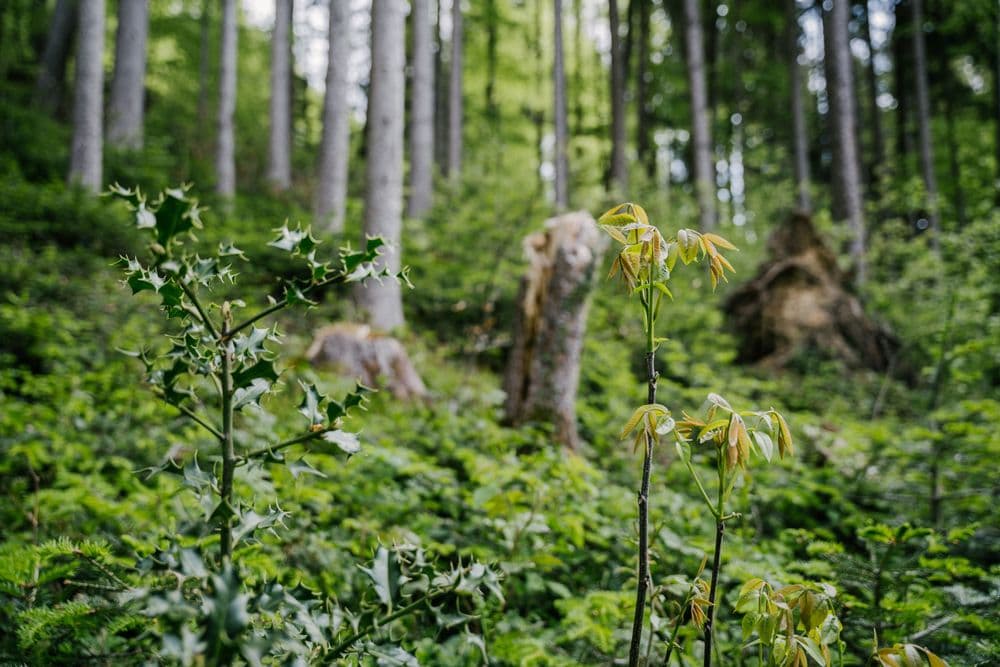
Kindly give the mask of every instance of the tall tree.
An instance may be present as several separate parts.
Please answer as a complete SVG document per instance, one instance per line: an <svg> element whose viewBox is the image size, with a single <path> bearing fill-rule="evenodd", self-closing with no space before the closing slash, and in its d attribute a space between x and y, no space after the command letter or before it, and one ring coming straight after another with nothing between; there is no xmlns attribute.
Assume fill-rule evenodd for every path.
<svg viewBox="0 0 1000 667"><path fill-rule="evenodd" d="M349 137L349 122L347 66L350 51L349 40L350 29L348 3L333 0L330 4L328 42L328 58L324 102L322 135L319 153L319 170L314 210L317 223L331 233L338 233L343 230L347 188Z"/></svg>
<svg viewBox="0 0 1000 667"><path fill-rule="evenodd" d="M706 75L700 0L684 0L684 27L692 129L694 176L694 183L700 215L700 226L702 230L712 230L716 224L715 189L715 177L712 153L711 120L709 116L706 81Z"/></svg>
<svg viewBox="0 0 1000 667"><path fill-rule="evenodd" d="M364 235L381 236L391 247L378 263L396 273L400 268L401 247L404 124L405 48L405 0L372 0L372 51L369 95L368 99L366 181ZM394 279L381 282L370 281L356 290L359 305L375 329L390 330L404 324L400 286Z"/></svg>
<svg viewBox="0 0 1000 667"><path fill-rule="evenodd" d="M864 0L865 18L863 25L864 37L868 50L868 61L865 70L869 95L869 123L871 134L871 159L868 171L868 182L874 186L877 182L878 172L884 161L885 151L885 145L880 108L878 102L879 93L878 88L878 79L876 69L876 54L871 31L871 0Z"/></svg>
<svg viewBox="0 0 1000 667"><path fill-rule="evenodd" d="M554 53L553 70L555 149L554 163L555 167L555 205L557 210L565 210L568 206L568 127L563 35L562 22L562 0L554 0L554 38L553 45Z"/></svg>
<svg viewBox="0 0 1000 667"><path fill-rule="evenodd" d="M434 152L435 162L440 173L447 173L448 108L449 100L447 88L448 81L444 75L442 30L441 25L443 0L435 0L434 51L435 111L434 136Z"/></svg>
<svg viewBox="0 0 1000 667"><path fill-rule="evenodd" d="M636 91L636 149L638 160L646 169L648 176L653 174L651 166L655 164L651 141L649 115L650 101L649 87L650 79L649 65L650 55L650 28L651 2L643 0L632 0L630 10L638 1L636 35L634 40L637 44ZM632 24L630 20L630 36Z"/></svg>
<svg viewBox="0 0 1000 667"><path fill-rule="evenodd" d="M851 0L833 0L831 10L824 15L824 55L827 73L827 94L829 102L828 118L832 128L832 189L834 216L839 220L846 220L851 230L851 256L855 264L857 283L863 283L865 278L865 224L862 206L861 179L857 137L856 100L849 43L848 24Z"/></svg>
<svg viewBox="0 0 1000 667"><path fill-rule="evenodd" d="M143 146L143 119L145 96L145 78L147 55L147 42L149 19L149 0L119 1L116 44L115 67L111 86L108 113L108 143L119 148L137 149Z"/></svg>
<svg viewBox="0 0 1000 667"><path fill-rule="evenodd" d="M800 50L799 45L800 30L796 0L786 0L787 18L788 59L793 141L793 162L798 208L804 211L811 211L810 181L808 152L808 138L803 97L801 69L798 60Z"/></svg>
<svg viewBox="0 0 1000 667"><path fill-rule="evenodd" d="M932 237L931 241L935 249L939 249L939 230L938 187L934 167L933 141L931 133L931 118L927 71L926 43L924 35L923 0L911 0L912 22L917 111L919 152L921 171L927 197L929 226Z"/></svg>
<svg viewBox="0 0 1000 667"><path fill-rule="evenodd" d="M485 90L487 120L494 126L499 119L499 112L496 99L496 81L498 65L498 55L500 15L496 0L485 0L483 19L486 25L487 35L487 78Z"/></svg>
<svg viewBox="0 0 1000 667"><path fill-rule="evenodd" d="M411 8L412 34L412 66L410 128L410 196L408 204L408 216L419 217L425 214L431 205L433 186L435 83L434 77L433 26L429 0L413 0Z"/></svg>
<svg viewBox="0 0 1000 667"><path fill-rule="evenodd" d="M627 190L628 174L626 155L626 130L625 113L626 109L625 88L626 67L620 31L620 18L617 0L609 0L609 19L611 38L611 82L610 86L611 118L611 135L612 142L610 180L613 191L623 194Z"/></svg>
<svg viewBox="0 0 1000 667"><path fill-rule="evenodd" d="M66 70L74 35L78 21L78 0L58 0L53 11L35 86L35 104L49 114L54 113L59 107L65 91Z"/></svg>
<svg viewBox="0 0 1000 667"><path fill-rule="evenodd" d="M210 47L211 8L214 3L210 0L203 0L199 20L199 92L197 108L197 115L199 126L203 127L209 123L209 99Z"/></svg>
<svg viewBox="0 0 1000 667"><path fill-rule="evenodd" d="M463 29L461 0L452 0L451 14L452 22L450 76L448 114L447 176L452 179L457 178L461 171L463 144Z"/></svg>
<svg viewBox="0 0 1000 667"><path fill-rule="evenodd" d="M73 127L69 174L69 181L94 192L98 191L102 184L103 137L103 84L104 80L103 61L105 26L105 0L80 0L77 43L73 115Z"/></svg>
<svg viewBox="0 0 1000 667"><path fill-rule="evenodd" d="M275 22L272 38L270 118L268 180L274 190L281 191L287 190L291 185L291 32L293 9L293 0L275 0Z"/></svg>
<svg viewBox="0 0 1000 667"><path fill-rule="evenodd" d="M216 161L216 193L224 197L234 197L236 188L235 163L234 117L236 101L237 47L238 32L236 0L221 0L222 7L219 82L219 92Z"/></svg>

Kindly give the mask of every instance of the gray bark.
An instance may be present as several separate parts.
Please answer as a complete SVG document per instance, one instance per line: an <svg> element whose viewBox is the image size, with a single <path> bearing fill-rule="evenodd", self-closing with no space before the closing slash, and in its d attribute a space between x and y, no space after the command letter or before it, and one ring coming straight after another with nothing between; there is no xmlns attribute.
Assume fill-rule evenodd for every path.
<svg viewBox="0 0 1000 667"><path fill-rule="evenodd" d="M147 42L149 19L149 0L120 0L118 8L118 23L116 43L115 68L111 86L108 113L108 143L118 148L139 149L143 144L143 119L145 96L145 79L147 56Z"/></svg>
<svg viewBox="0 0 1000 667"><path fill-rule="evenodd" d="M293 0L275 0L275 23L272 38L270 122L268 180L274 190L279 191L287 190L291 185L291 33L293 6Z"/></svg>
<svg viewBox="0 0 1000 667"><path fill-rule="evenodd" d="M918 129L919 158L927 199L928 217L932 246L939 251L939 232L938 187L934 167L933 141L931 133L930 103L928 86L926 48L923 27L923 15L922 0L912 0L912 22Z"/></svg>
<svg viewBox="0 0 1000 667"><path fill-rule="evenodd" d="M700 213L700 229L711 230L716 226L715 181L711 128L708 105L703 33L700 6L701 0L684 0L685 28L685 40L692 125L692 132L694 171L694 185Z"/></svg>
<svg viewBox="0 0 1000 667"><path fill-rule="evenodd" d="M378 262L377 267L386 267L392 272L399 271L401 264L401 246L403 167L405 59L405 0L372 0L372 60L368 103L366 181L364 232L365 236L382 236L391 246ZM387 331L404 324L400 285L392 278L381 282L371 281L355 290L358 303L376 329Z"/></svg>
<svg viewBox="0 0 1000 667"><path fill-rule="evenodd" d="M347 64L350 52L349 39L349 3L334 1L330 3L329 32L329 47L318 179L315 206L315 217L319 225L332 234L343 231L347 189L349 134L349 111L347 101Z"/></svg>
<svg viewBox="0 0 1000 667"><path fill-rule="evenodd" d="M611 136L612 142L610 180L612 191L623 195L628 188L628 173L626 157L626 133L625 112L626 108L625 91L625 65L620 33L620 20L617 0L609 0L609 18L611 37Z"/></svg>
<svg viewBox="0 0 1000 667"><path fill-rule="evenodd" d="M547 421L554 425L556 441L574 450L578 445L575 404L590 291L603 240L597 232L593 218L584 211L562 215L547 222L544 231L529 235L524 244L529 262L528 272L522 280L514 322L513 345L507 364L504 381L506 419L515 424L533 420Z"/></svg>
<svg viewBox="0 0 1000 667"><path fill-rule="evenodd" d="M77 37L76 72L74 92L73 119L73 129L70 160L69 181L80 185L90 191L97 192L102 186L103 136L103 61L105 26L105 0L81 0L79 10L79 29Z"/></svg>
<svg viewBox="0 0 1000 667"><path fill-rule="evenodd" d="M568 139L568 129L565 70L564 65L562 18L562 0L554 0L554 65L553 70L555 149L554 163L555 169L555 206L558 211L564 211L568 206L568 178L569 174L567 149Z"/></svg>
<svg viewBox="0 0 1000 667"><path fill-rule="evenodd" d="M857 148L856 96L853 82L852 63L849 45L848 24L851 0L833 0L832 9L823 16L826 69L828 74L827 91L829 102L828 119L832 126L832 190L835 218L848 221L851 232L850 254L855 265L857 283L863 283L865 278L865 224L862 203L860 163Z"/></svg>
<svg viewBox="0 0 1000 667"><path fill-rule="evenodd" d="M66 68L78 20L78 0L58 0L53 12L40 65L35 91L35 105L52 115L59 107L65 91Z"/></svg>
<svg viewBox="0 0 1000 667"><path fill-rule="evenodd" d="M435 89L432 21L429 0L413 0L411 7L412 32L412 71L410 125L410 196L408 204L408 216L421 218L431 206L433 188L434 128Z"/></svg>
<svg viewBox="0 0 1000 667"><path fill-rule="evenodd" d="M461 171L463 147L462 138L463 126L463 34L461 0L452 0L452 30L448 116L449 120L448 127L447 164L446 172L449 178L457 178Z"/></svg>
<svg viewBox="0 0 1000 667"><path fill-rule="evenodd" d="M237 45L238 33L236 0L221 0L222 5L220 61L219 78L218 131L216 153L216 193L224 197L234 197L236 188L234 127L233 123L236 101L237 58Z"/></svg>
<svg viewBox="0 0 1000 667"><path fill-rule="evenodd" d="M885 153L885 144L882 126L881 112L878 103L878 84L875 63L876 54L871 36L870 14L870 0L866 0L865 5L864 37L869 53L869 59L866 69L866 76L870 95L869 99L871 130L872 152L869 180L873 185L877 182L879 170L884 161Z"/></svg>
<svg viewBox="0 0 1000 667"><path fill-rule="evenodd" d="M808 154L808 138L803 97L801 68L798 62L800 33L796 0L786 0L788 11L788 45L790 97L793 126L793 154L794 174L798 208L806 212L811 211L810 180Z"/></svg>

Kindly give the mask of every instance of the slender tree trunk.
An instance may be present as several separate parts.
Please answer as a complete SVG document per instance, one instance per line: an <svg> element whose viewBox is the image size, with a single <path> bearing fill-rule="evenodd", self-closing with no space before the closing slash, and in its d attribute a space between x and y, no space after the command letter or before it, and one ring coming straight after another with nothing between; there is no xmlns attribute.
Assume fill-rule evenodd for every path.
<svg viewBox="0 0 1000 667"><path fill-rule="evenodd" d="M488 120L494 127L498 117L498 112L495 94L498 59L499 19L498 8L495 0L486 0L485 18L487 33L487 79L485 91L485 106Z"/></svg>
<svg viewBox="0 0 1000 667"><path fill-rule="evenodd" d="M647 1L633 0L633 4L642 1L638 9L636 37L637 44L636 91L636 148L638 161L645 167L648 176L653 176L649 166L656 161L651 147L649 121L649 65L650 55L649 51L651 3Z"/></svg>
<svg viewBox="0 0 1000 667"><path fill-rule="evenodd" d="M910 38L906 34L910 23L909 0L903 0L895 6L895 29L893 37L894 83L897 101L896 116L896 142L897 162L904 177L909 173L908 161L914 150L910 126L910 120L912 101L910 67L910 57L912 53L909 43Z"/></svg>
<svg viewBox="0 0 1000 667"><path fill-rule="evenodd" d="M609 0L609 19L611 35L611 84L610 89L612 150L611 155L611 190L619 194L624 194L628 186L628 171L626 157L626 129L625 114L626 110L625 87L625 65L621 42L618 5L617 0Z"/></svg>
<svg viewBox="0 0 1000 667"><path fill-rule="evenodd" d="M330 6L328 42L329 46L323 116L323 126L319 160L319 171L314 210L317 223L331 234L343 231L347 189L349 134L349 122L347 66L350 51L349 42L349 3L334 1Z"/></svg>
<svg viewBox="0 0 1000 667"><path fill-rule="evenodd" d="M562 26L562 0L554 0L554 58L553 79L554 101L555 149L555 206L558 211L564 211L568 206L568 178L569 174L567 150L568 142L568 126Z"/></svg>
<svg viewBox="0 0 1000 667"><path fill-rule="evenodd" d="M145 94L144 86L147 55L147 41L149 17L148 0L119 1L114 75L112 80L108 112L108 143L118 148L139 149L143 144L143 118Z"/></svg>
<svg viewBox="0 0 1000 667"><path fill-rule="evenodd" d="M211 49L210 45L211 9L213 4L212 0L203 0L200 19L199 72L199 92L197 110L197 115L200 129L206 127L209 122L209 86Z"/></svg>
<svg viewBox="0 0 1000 667"><path fill-rule="evenodd" d="M811 211L810 181L808 151L808 137L802 87L801 69L798 61L800 32L796 0L786 0L787 13L788 59L792 119L793 125L793 151L794 174L797 196L797 207L804 211Z"/></svg>
<svg viewBox="0 0 1000 667"><path fill-rule="evenodd" d="M392 272L398 272L401 265L401 247L404 125L405 53L405 0L372 0L372 57L368 105L366 179L364 236L380 236L391 246L377 263L378 268L386 267ZM392 278L381 282L371 281L355 290L358 303L376 329L388 331L404 324L400 285Z"/></svg>
<svg viewBox="0 0 1000 667"><path fill-rule="evenodd" d="M411 4L412 36L412 67L410 129L410 196L408 204L408 215L412 217L422 217L430 207L432 199L433 168L435 87L430 0L413 0Z"/></svg>
<svg viewBox="0 0 1000 667"><path fill-rule="evenodd" d="M79 29L77 38L76 73L74 92L73 128L69 174L69 183L75 183L93 192L99 191L102 185L103 137L103 61L105 26L105 0L80 0L79 15Z"/></svg>
<svg viewBox="0 0 1000 667"><path fill-rule="evenodd" d="M236 189L234 127L233 123L236 103L237 53L237 42L238 36L236 0L221 0L222 7L218 113L216 159L216 194L226 198L234 197Z"/></svg>
<svg viewBox="0 0 1000 667"><path fill-rule="evenodd" d="M934 167L933 142L931 131L930 104L927 75L926 49L923 28L923 0L912 0L912 20L917 109L920 165L927 197L928 217L932 247L939 252L939 234L938 187Z"/></svg>
<svg viewBox="0 0 1000 667"><path fill-rule="evenodd" d="M452 0L452 12L451 61L450 65L448 148L447 174L450 179L456 179L460 176L462 165L463 141L463 23L462 19L461 0Z"/></svg>
<svg viewBox="0 0 1000 667"><path fill-rule="evenodd" d="M848 23L850 6L850 0L833 0L831 11L824 15L824 39L825 57L828 75L827 90L829 101L828 117L832 125L833 171L832 180L835 217L847 220L851 231L850 253L855 265L857 283L862 284L865 279L865 225L862 204L860 166L857 150L856 97L853 82L852 62L849 47Z"/></svg>
<svg viewBox="0 0 1000 667"><path fill-rule="evenodd" d="M583 93L584 87L583 64L582 15L582 0L573 0L574 31L573 36L573 58L574 56L572 83L573 105L573 136L578 136L582 133L583 115Z"/></svg>
<svg viewBox="0 0 1000 667"><path fill-rule="evenodd" d="M871 161L869 165L868 183L874 188L878 181L879 172L885 158L885 144L882 123L881 113L878 103L879 92L875 61L877 55L872 41L870 19L871 19L870 0L865 0L865 6L864 37L869 53L868 63L865 69L869 94L869 110L871 134Z"/></svg>
<svg viewBox="0 0 1000 667"><path fill-rule="evenodd" d="M700 226L702 230L712 230L716 225L715 188L715 177L712 153L711 127L707 102L706 77L700 6L700 0L684 0L686 56L691 109L694 173L694 182L700 214Z"/></svg>
<svg viewBox="0 0 1000 667"><path fill-rule="evenodd" d="M291 185L291 34L293 7L293 0L275 0L275 22L272 40L270 118L268 181L275 191L286 191Z"/></svg>
<svg viewBox="0 0 1000 667"><path fill-rule="evenodd" d="M49 114L53 114L59 109L65 91L66 69L78 21L78 0L58 0L52 15L35 87L35 105Z"/></svg>
<svg viewBox="0 0 1000 667"><path fill-rule="evenodd" d="M441 33L441 21L443 0L435 0L434 53L435 106L434 129L434 154L437 167L440 173L445 174L447 165L448 115L448 107L449 101L445 78L443 74L443 45Z"/></svg>

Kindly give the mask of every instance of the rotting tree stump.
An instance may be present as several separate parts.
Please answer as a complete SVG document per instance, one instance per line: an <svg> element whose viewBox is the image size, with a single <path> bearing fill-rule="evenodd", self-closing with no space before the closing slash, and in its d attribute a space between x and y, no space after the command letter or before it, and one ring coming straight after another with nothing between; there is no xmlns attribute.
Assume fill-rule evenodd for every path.
<svg viewBox="0 0 1000 667"><path fill-rule="evenodd" d="M571 449L577 449L578 443L575 404L580 371L580 362L593 277L604 243L593 218L587 212L574 212L547 220L544 230L524 238L524 248L530 266L521 281L513 327L513 342L507 363L504 381L506 420L514 425L536 420L553 423L556 441Z"/></svg>
<svg viewBox="0 0 1000 667"><path fill-rule="evenodd" d="M900 345L888 327L867 316L859 299L849 290L850 278L838 267L835 256L818 233L807 214L795 211L774 232L768 242L768 259L762 264L754 278L736 290L727 300L725 307L730 324L739 338L739 361L775 368L783 368L802 351L811 349L843 361L850 367L888 371Z"/></svg>

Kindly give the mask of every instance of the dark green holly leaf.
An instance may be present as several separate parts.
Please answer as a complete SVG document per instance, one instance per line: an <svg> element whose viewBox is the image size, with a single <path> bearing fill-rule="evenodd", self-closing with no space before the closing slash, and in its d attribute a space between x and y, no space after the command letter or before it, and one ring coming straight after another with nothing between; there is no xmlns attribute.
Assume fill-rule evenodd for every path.
<svg viewBox="0 0 1000 667"><path fill-rule="evenodd" d="M290 461L286 466L293 478L297 478L301 475L312 475L323 478L328 477L326 475L314 467L303 458L294 461Z"/></svg>
<svg viewBox="0 0 1000 667"><path fill-rule="evenodd" d="M154 203L155 209L157 241L165 247L174 237L195 227L201 228L199 213L196 201L187 197L185 190L178 187L164 190L158 201Z"/></svg>
<svg viewBox="0 0 1000 667"><path fill-rule="evenodd" d="M380 545L373 559L371 568L360 568L371 579L374 588L381 602L391 612L394 603L398 597L401 571L398 559L395 553Z"/></svg>
<svg viewBox="0 0 1000 667"><path fill-rule="evenodd" d="M218 248L217 255L219 257L224 257L233 256L238 257L244 260L248 260L243 251L231 243L220 243Z"/></svg>
<svg viewBox="0 0 1000 667"><path fill-rule="evenodd" d="M251 332L247 335L239 335L234 338L233 343L234 351L238 359L246 358L255 359L259 356L267 352L264 343L270 340L275 340L277 337L271 329L267 329L255 327L251 327Z"/></svg>
<svg viewBox="0 0 1000 667"><path fill-rule="evenodd" d="M288 282L285 286L285 290L284 294L286 302L290 305L296 305L301 304L309 306L314 306L317 302L308 298L302 289L296 284L292 282Z"/></svg>
<svg viewBox="0 0 1000 667"><path fill-rule="evenodd" d="M252 404L259 405L261 397L267 393L271 387L271 383L262 378L257 378L252 380L248 386L236 389L233 394L233 409L238 410L248 405Z"/></svg>
<svg viewBox="0 0 1000 667"><path fill-rule="evenodd" d="M350 455L352 455L360 451L361 447L359 440L356 434L340 430L326 431L322 437L326 441L337 445L341 450Z"/></svg>
<svg viewBox="0 0 1000 667"><path fill-rule="evenodd" d="M233 374L233 385L237 388L242 388L248 386L253 380L262 379L272 383L278 379L278 375L274 367L273 361L263 359L250 366L244 366L239 370Z"/></svg>
<svg viewBox="0 0 1000 667"><path fill-rule="evenodd" d="M303 229L298 225L294 231L289 229L287 223L274 231L279 235L275 239L268 243L269 246L277 248L296 255L307 255L319 244L318 240L311 236L311 232L309 228Z"/></svg>
<svg viewBox="0 0 1000 667"><path fill-rule="evenodd" d="M309 422L309 426L318 425L322 425L324 421L324 416L321 410L321 405L326 398L323 394L321 394L314 384L299 382L304 392L304 396L302 402L299 407L299 412L305 416Z"/></svg>

